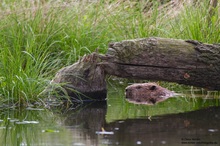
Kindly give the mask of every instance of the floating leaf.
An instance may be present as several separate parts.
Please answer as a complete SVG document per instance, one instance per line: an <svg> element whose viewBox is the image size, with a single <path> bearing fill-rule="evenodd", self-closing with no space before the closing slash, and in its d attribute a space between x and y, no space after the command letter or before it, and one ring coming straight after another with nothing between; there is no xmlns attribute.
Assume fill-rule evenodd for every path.
<svg viewBox="0 0 220 146"><path fill-rule="evenodd" d="M47 129L41 131L43 132L56 133L60 132L58 131L60 130Z"/></svg>

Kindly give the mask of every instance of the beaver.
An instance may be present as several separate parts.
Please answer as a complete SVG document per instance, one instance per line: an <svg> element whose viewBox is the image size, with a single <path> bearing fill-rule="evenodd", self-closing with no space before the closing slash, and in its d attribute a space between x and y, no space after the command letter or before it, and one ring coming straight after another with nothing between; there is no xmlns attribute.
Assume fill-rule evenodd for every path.
<svg viewBox="0 0 220 146"><path fill-rule="evenodd" d="M131 85L127 87L126 86L125 93L127 101L132 103L139 104L153 105L159 102L161 102L175 95L175 93L167 89L162 87L155 83L138 83Z"/></svg>

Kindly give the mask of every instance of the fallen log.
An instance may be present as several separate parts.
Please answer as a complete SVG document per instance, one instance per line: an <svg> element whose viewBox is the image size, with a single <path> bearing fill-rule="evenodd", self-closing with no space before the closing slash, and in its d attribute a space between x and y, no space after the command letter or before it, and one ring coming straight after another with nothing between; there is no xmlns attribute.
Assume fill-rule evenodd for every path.
<svg viewBox="0 0 220 146"><path fill-rule="evenodd" d="M104 55L101 55L97 53L93 53L85 56L77 62L72 65L62 68L51 82L61 84L67 95L75 97L90 97L96 100L105 100L107 91L105 76L107 74L124 78L150 80L159 80L178 83L182 84L208 88L211 89L220 90L220 44L206 44L192 40L183 40L162 38L150 37L152 38L147 38L121 41L109 44L108 52ZM79 92L84 96L79 96Z"/></svg>
<svg viewBox="0 0 220 146"><path fill-rule="evenodd" d="M152 38L147 38L130 40L126 40L121 42L117 42L109 44L109 48L107 54L99 57L104 61L100 63L107 74L125 78L141 79L148 80L159 80L178 83L182 84L208 88L218 90L220 90L220 44L205 44L197 41L191 40L186 40L171 39L151 37Z"/></svg>

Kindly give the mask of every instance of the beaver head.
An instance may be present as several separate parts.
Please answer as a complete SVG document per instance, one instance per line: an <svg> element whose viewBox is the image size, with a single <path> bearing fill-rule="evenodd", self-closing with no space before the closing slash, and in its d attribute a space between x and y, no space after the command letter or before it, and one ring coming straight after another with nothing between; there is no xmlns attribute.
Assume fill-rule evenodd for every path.
<svg viewBox="0 0 220 146"><path fill-rule="evenodd" d="M155 83L143 83L141 84L134 84L127 87L126 88L125 90L126 98L128 101L136 104L143 104L152 105L154 104L165 100L172 96L174 96L174 92L170 91L167 89L160 86Z"/></svg>

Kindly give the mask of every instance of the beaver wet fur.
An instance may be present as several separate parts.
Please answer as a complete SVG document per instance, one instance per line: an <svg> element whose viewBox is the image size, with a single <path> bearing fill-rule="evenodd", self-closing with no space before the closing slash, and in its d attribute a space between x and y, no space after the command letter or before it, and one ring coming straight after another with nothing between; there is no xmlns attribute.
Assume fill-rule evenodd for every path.
<svg viewBox="0 0 220 146"><path fill-rule="evenodd" d="M127 87L126 86L125 92L126 98L129 102L137 104L140 104L153 105L159 102L161 102L175 95L175 93L167 89L162 87L155 83L138 83L131 85Z"/></svg>

